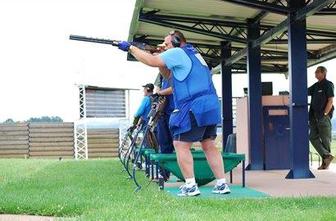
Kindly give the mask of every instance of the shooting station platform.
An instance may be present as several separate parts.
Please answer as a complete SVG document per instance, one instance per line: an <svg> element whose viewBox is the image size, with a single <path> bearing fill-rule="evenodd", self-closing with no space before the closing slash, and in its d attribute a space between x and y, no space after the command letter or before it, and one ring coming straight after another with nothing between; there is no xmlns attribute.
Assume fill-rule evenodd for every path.
<svg viewBox="0 0 336 221"><path fill-rule="evenodd" d="M246 171L246 188L241 188L241 180L238 178L241 177L241 164L233 170L233 182L230 186L231 190L231 194L222 196L222 198L232 199L233 198L246 198L275 197L302 197L325 196L336 196L335 188L336 180L336 163L331 164L329 170L317 170L317 163L310 167L316 178L312 179L282 179L289 170L276 170ZM210 193L215 183L212 182L202 187L200 187L201 195L206 198L211 197L217 197ZM179 186L183 184L182 182L178 182L168 181L165 185L165 190L171 192L174 196Z"/></svg>

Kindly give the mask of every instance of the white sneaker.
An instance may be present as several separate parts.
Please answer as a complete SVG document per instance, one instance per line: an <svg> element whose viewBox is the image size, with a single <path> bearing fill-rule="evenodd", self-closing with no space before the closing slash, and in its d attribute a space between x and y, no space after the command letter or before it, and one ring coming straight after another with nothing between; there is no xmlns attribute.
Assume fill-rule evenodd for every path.
<svg viewBox="0 0 336 221"><path fill-rule="evenodd" d="M229 194L231 192L228 185L225 183L221 184L223 185L218 185L216 184L212 191L212 193L219 194Z"/></svg>
<svg viewBox="0 0 336 221"><path fill-rule="evenodd" d="M200 195L200 192L198 188L197 184L195 184L189 187L185 184L186 185L182 185L179 189L180 190L178 194L177 195L182 197L185 196L196 196Z"/></svg>

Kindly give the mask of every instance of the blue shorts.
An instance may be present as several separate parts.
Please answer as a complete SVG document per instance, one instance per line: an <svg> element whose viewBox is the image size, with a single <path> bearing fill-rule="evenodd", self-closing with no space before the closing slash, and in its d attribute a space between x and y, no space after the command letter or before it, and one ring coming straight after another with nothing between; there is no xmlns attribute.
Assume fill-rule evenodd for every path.
<svg viewBox="0 0 336 221"><path fill-rule="evenodd" d="M217 132L216 134L217 129L216 125L212 125L199 127L197 124L196 120L192 112L189 112L189 115L191 123L191 130L184 133L174 135L173 140L176 141L193 142L202 141L206 139L210 139L214 140L217 136Z"/></svg>

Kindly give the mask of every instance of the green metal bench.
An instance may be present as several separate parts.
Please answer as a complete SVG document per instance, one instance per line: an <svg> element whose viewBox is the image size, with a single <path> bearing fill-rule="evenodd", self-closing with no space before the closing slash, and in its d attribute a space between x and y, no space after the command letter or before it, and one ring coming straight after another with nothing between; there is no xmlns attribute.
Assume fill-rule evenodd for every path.
<svg viewBox="0 0 336 221"><path fill-rule="evenodd" d="M145 160L145 172L147 177L151 176L152 179L154 179L154 169L153 165L150 160L150 155L153 154L157 154L154 149L150 148L143 148L141 152L142 156L144 156ZM158 169L156 169L156 176L158 179Z"/></svg>
<svg viewBox="0 0 336 221"><path fill-rule="evenodd" d="M206 159L205 155L203 151L192 151L194 162L194 169L196 182L200 185L204 185L214 180L215 178ZM173 174L179 179L184 180L183 176L178 165L175 153L169 154L165 154L151 153L149 156L151 162L158 163L162 167L169 171ZM245 187L245 154L227 153L222 153L224 164L225 172L230 172L230 179L232 183L232 171L238 164L242 163L242 186ZM160 185L161 184L165 183L159 181ZM159 187L163 189L165 187L161 186Z"/></svg>

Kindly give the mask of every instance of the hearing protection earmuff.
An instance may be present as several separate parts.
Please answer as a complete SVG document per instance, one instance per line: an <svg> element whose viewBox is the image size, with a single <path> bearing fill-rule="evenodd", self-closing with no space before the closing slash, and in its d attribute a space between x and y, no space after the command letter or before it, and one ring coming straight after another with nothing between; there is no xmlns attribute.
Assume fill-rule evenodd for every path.
<svg viewBox="0 0 336 221"><path fill-rule="evenodd" d="M177 35L175 31L171 31L169 34L173 37L172 38L171 42L174 47L180 47L181 43L181 38Z"/></svg>

